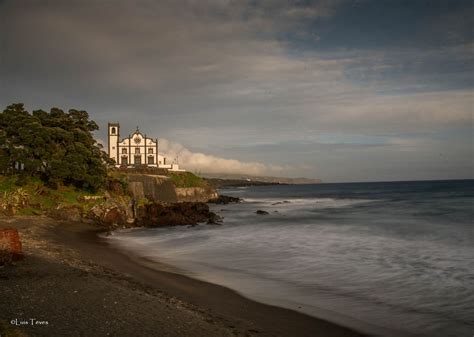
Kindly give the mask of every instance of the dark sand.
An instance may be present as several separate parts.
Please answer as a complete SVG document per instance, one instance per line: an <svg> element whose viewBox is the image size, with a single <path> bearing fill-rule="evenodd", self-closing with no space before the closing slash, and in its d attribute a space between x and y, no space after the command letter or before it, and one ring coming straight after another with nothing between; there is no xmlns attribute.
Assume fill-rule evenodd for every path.
<svg viewBox="0 0 474 337"><path fill-rule="evenodd" d="M94 337L107 336L191 336L195 337L230 336L286 336L290 337L307 336L364 336L355 331L293 311L252 301L229 289L176 274L153 269L150 264L114 249L97 237L98 229L84 224L65 224L43 217L24 217L12 218L2 217L0 221L0 227L14 227L19 229L26 258L15 265L0 268L0 335L8 330L12 336L90 336ZM10 323L14 318L29 323L14 327ZM47 325L31 324L30 320L47 321Z"/></svg>

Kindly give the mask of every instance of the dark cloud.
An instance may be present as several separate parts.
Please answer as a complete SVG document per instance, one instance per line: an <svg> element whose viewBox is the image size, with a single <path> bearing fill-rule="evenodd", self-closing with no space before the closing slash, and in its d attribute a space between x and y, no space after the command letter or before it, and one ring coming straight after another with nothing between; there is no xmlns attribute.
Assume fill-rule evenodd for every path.
<svg viewBox="0 0 474 337"><path fill-rule="evenodd" d="M387 174L362 174L356 178L361 180L407 178L422 166L430 167L430 178L465 177L472 151L469 137L437 139L430 135L450 134L472 122L472 81L473 75L472 8L469 2L455 1L268 1L196 0L178 1L23 1L0 1L0 105L23 101L30 109L56 107L86 109L101 126L112 120L121 122L123 130L133 130L138 123L145 132L171 140L171 150L183 145L189 158L206 158L205 162L228 171L231 163L239 170L267 171L287 175L306 175L326 179L351 180L352 172L346 168L358 165ZM357 143L357 139L382 134L408 134L417 132L427 135L416 141L407 136L391 137L392 143L381 146ZM454 157L450 166L429 156L439 148ZM404 164L397 173L389 169L394 158ZM323 144L317 139L328 135L338 144ZM342 164L344 168L337 175L330 165ZM234 158L239 164L215 157ZM417 152L416 166L409 164ZM193 156L202 152L208 157ZM105 139L103 131L96 136Z"/></svg>

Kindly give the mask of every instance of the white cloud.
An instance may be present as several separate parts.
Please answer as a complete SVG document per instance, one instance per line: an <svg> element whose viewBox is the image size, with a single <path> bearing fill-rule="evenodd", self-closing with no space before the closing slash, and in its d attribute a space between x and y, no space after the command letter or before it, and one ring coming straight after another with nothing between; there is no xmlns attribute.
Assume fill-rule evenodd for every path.
<svg viewBox="0 0 474 337"><path fill-rule="evenodd" d="M173 142L166 139L159 139L159 151L165 154L168 160L178 160L181 167L182 167L189 171L203 173L217 173L238 174L261 175L269 175L274 174L278 175L283 173L288 172L288 168L275 165L269 165L256 162L244 162L234 159L227 159L202 153L196 153L189 150L179 143Z"/></svg>

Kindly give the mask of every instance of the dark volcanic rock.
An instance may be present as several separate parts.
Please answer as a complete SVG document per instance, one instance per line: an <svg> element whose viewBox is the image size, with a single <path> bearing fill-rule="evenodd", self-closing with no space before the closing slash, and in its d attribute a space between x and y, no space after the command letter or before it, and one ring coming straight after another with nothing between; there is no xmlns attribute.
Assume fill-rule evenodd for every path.
<svg viewBox="0 0 474 337"><path fill-rule="evenodd" d="M210 216L207 222L207 224L217 225L221 225L222 223L223 218L220 216L212 212L210 212Z"/></svg>
<svg viewBox="0 0 474 337"><path fill-rule="evenodd" d="M262 210L258 210L254 213L261 215L265 215L270 214L266 211Z"/></svg>
<svg viewBox="0 0 474 337"><path fill-rule="evenodd" d="M223 195L219 195L217 198L211 199L207 202L209 203L216 204L222 204L237 203L242 201L242 199L241 198L228 196Z"/></svg>
<svg viewBox="0 0 474 337"><path fill-rule="evenodd" d="M183 202L179 203L164 204L160 203L151 203L139 207L137 214L136 225L148 227L174 226L189 225L195 225L203 222L212 223L216 223L221 220L217 215L209 210L209 206L205 203L201 202Z"/></svg>
<svg viewBox="0 0 474 337"><path fill-rule="evenodd" d="M98 204L91 208L86 216L87 219L90 220L99 225L104 226L111 228L118 226L133 226L133 224L128 222L127 206L124 201L120 202L119 200L108 200L104 203Z"/></svg>

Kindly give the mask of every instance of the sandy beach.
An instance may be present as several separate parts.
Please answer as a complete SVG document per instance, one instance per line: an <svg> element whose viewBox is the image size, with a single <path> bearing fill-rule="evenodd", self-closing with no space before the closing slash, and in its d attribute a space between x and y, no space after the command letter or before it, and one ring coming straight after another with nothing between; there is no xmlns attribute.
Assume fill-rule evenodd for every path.
<svg viewBox="0 0 474 337"><path fill-rule="evenodd" d="M252 301L229 289L169 272L159 271L147 262L125 254L109 246L97 236L99 230L95 227L80 223L63 223L44 217L1 217L0 228L13 227L19 230L25 255L24 260L0 269L0 335L5 336L184 336L321 336L363 336L355 331L293 311Z"/></svg>

